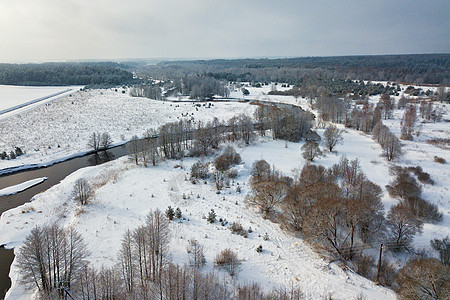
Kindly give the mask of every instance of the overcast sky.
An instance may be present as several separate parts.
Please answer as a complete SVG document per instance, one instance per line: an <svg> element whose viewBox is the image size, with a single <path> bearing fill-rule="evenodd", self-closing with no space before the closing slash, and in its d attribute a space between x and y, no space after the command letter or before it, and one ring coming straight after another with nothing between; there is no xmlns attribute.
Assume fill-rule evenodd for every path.
<svg viewBox="0 0 450 300"><path fill-rule="evenodd" d="M403 0L311 0L271 0L236 1L232 0L84 0L0 0L0 62L51 61L82 59L157 58L209 58L359 55L364 54L450 53L450 0L429 0L425 1Z"/></svg>

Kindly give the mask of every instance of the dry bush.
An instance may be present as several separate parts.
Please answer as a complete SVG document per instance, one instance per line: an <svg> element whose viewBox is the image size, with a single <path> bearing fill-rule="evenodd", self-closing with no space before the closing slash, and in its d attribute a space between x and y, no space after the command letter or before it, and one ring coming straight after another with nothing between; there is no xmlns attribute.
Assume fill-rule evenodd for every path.
<svg viewBox="0 0 450 300"><path fill-rule="evenodd" d="M237 274L239 270L240 262L238 258L237 253L232 251L231 249L225 249L219 254L215 257L215 263L216 267L222 268L227 271L231 275L229 276L233 276Z"/></svg>
<svg viewBox="0 0 450 300"><path fill-rule="evenodd" d="M191 170L191 179L207 179L210 175L209 170L210 162L205 162L204 164L201 160L198 161L192 165Z"/></svg>
<svg viewBox="0 0 450 300"><path fill-rule="evenodd" d="M355 257L354 262L355 268L357 273L367 278L371 278L373 273L373 268L375 265L375 260L372 256L368 255L360 254L360 255Z"/></svg>
<svg viewBox="0 0 450 300"><path fill-rule="evenodd" d="M248 231L244 229L242 225L238 222L233 222L230 228L230 229L232 232L233 233L241 235L245 237L247 237L248 233Z"/></svg>
<svg viewBox="0 0 450 300"><path fill-rule="evenodd" d="M239 164L241 162L241 158L240 154L236 152L234 148L231 146L227 146L223 154L217 157L214 161L215 168L219 171L225 172L226 171L233 165L235 164Z"/></svg>
<svg viewBox="0 0 450 300"><path fill-rule="evenodd" d="M450 149L450 139L434 138L426 141L427 143L438 147L444 149Z"/></svg>
<svg viewBox="0 0 450 300"><path fill-rule="evenodd" d="M401 202L408 207L411 212L415 215L415 217L421 221L426 222L437 223L442 221L443 215L438 209L437 205L431 203L419 197L409 197Z"/></svg>
<svg viewBox="0 0 450 300"><path fill-rule="evenodd" d="M410 260L398 273L397 278L398 292L402 299L450 299L450 267L443 265L439 260L432 258L416 258Z"/></svg>
<svg viewBox="0 0 450 300"><path fill-rule="evenodd" d="M379 280L379 284L383 286L391 287L394 283L396 275L396 269L394 265L386 260L382 260L381 264ZM374 280L376 279L375 277Z"/></svg>
<svg viewBox="0 0 450 300"><path fill-rule="evenodd" d="M434 162L440 163L441 164L445 164L446 162L446 160L444 158L436 156L434 156Z"/></svg>
<svg viewBox="0 0 450 300"><path fill-rule="evenodd" d="M91 198L92 198L94 194L94 190L90 184L88 183L86 179L83 178L79 178L75 183L74 188L72 193L75 200L79 202L80 202L81 205L86 205Z"/></svg>

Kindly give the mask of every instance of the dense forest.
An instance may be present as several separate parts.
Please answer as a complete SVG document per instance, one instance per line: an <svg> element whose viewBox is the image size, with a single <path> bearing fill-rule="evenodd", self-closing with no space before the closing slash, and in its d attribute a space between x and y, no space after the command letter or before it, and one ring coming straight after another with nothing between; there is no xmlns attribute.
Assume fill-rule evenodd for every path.
<svg viewBox="0 0 450 300"><path fill-rule="evenodd" d="M390 81L414 84L449 84L450 54L418 54L416 55L396 55L362 56L320 57L309 57L274 59L238 59L230 60L220 59L214 60L180 61L163 62L155 65L148 65L140 68L139 75L144 76L162 77L169 78L178 77L188 74L201 74L220 80L236 81L279 82L286 82L292 84L299 85L306 80L317 79L340 79Z"/></svg>
<svg viewBox="0 0 450 300"><path fill-rule="evenodd" d="M128 69L127 65L109 62L102 63L54 63L32 64L0 64L0 84L13 85L38 86L51 85L51 86L60 85L80 85L103 86L110 86L126 84L133 82L133 74Z"/></svg>

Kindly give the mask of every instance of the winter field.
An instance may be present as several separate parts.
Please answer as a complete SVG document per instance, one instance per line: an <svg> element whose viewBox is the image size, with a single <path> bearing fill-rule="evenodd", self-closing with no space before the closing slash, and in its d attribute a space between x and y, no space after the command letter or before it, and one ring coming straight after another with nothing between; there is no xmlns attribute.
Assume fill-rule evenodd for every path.
<svg viewBox="0 0 450 300"><path fill-rule="evenodd" d="M169 122L174 122L181 119L197 121L210 121L216 116L221 120L226 120L240 113L253 114L255 106L237 102L223 103L213 103L210 107L207 103L197 106L192 103L174 103L152 100L145 98L136 98L122 93L111 90L97 90L79 91L71 95L13 116L0 120L0 152L10 153L16 147L20 147L26 154L11 160L0 160L0 169L23 166L34 164L46 164L92 150L88 146L89 136L94 132L106 132L110 134L114 144L119 144L129 140L135 135L142 136L146 130L158 127Z"/></svg>
<svg viewBox="0 0 450 300"><path fill-rule="evenodd" d="M216 270L213 261L216 254L228 247L236 251L242 262L238 276L234 280L223 271L217 271L230 285L257 282L267 289L274 287L300 287L307 299L322 299L330 295L335 299L354 299L360 295L370 299L396 299L395 293L329 261L311 249L303 240L280 229L280 225L263 219L257 211L245 205L244 198L249 192L248 184L252 163L256 160L264 159L290 177L294 168L301 169L305 163L300 148L305 143L287 143L260 137L249 146L234 144L243 161L235 167L239 176L218 195L212 182L192 184L189 180L190 166L199 159L189 158L182 161L167 160L154 167L135 166L129 159L123 158L98 166L81 169L65 178L61 183L34 197L31 202L4 213L0 220L0 243L17 250L33 227L55 222L65 228L74 227L83 236L91 253L89 260L96 267L116 265L123 233L144 223L146 214L157 208L163 211L169 206L180 207L185 220L170 222L171 235L170 252L172 261L181 265L188 263L186 247L190 239L197 239L205 248L206 264L204 271ZM78 92L73 95L1 121L1 134L0 149L21 145L27 153L15 160L0 161L0 169L25 164L44 163L88 150L87 145L88 136L94 131L110 133L115 143L130 139L134 134L141 135L147 128L155 128L167 122L178 120L187 114L196 120L225 119L242 112L252 114L255 106L241 103L216 103L210 108L194 106L190 103L168 103L133 97L109 90L95 90L87 92ZM404 155L390 163L381 155L383 149L367 134L343 127L343 144L337 146L335 153L327 153L313 162L328 168L339 161L343 154L350 160L357 158L364 172L369 179L382 187L385 212L399 201L390 197L385 188L395 177L389 173L389 166L396 165L415 167L419 165L430 175L435 185L421 184L423 198L437 205L443 214L443 221L437 224L425 223L422 234L415 237L413 246L430 250L430 239L450 236L450 203L449 199L450 175L448 164L450 160L449 150L426 142L435 138L450 139L449 107L439 105L444 112L443 121L435 123L426 122L419 117L417 135L413 141L402 141ZM95 186L95 197L92 203L82 208L73 200L71 194L75 181L84 177ZM271 86L260 88L247 87L251 94L246 99L276 101L298 105L310 110L308 100L286 96L268 96ZM250 227L254 230L247 238L231 233L228 225L210 224L204 219L212 208L219 218L224 218L230 223L238 221L246 228ZM32 299L35 291L26 289L18 283L18 266L13 262L10 275L13 282L6 299ZM395 110L392 119L383 121L398 137L403 111ZM403 265L407 259L405 255L386 252L385 257L398 266ZM434 161L434 156L443 157L448 163L441 164ZM232 91L230 97L242 97L241 91ZM262 254L254 251L260 244L263 248ZM365 250L375 256L379 249ZM370 101L377 102L380 96L373 96ZM205 157L205 161L212 161L215 157ZM316 131L323 136L324 128ZM269 240L262 239L267 232Z"/></svg>
<svg viewBox="0 0 450 300"><path fill-rule="evenodd" d="M60 97L66 96L82 88L78 86L63 87L65 86L53 87L18 86L0 85L0 120L22 112L31 108L54 100Z"/></svg>
<svg viewBox="0 0 450 300"><path fill-rule="evenodd" d="M311 249L300 239L283 232L278 225L263 219L257 212L245 206L243 196L249 192L246 186L253 161L261 158L278 167L287 174L291 174L292 167L300 167L305 163L299 154L301 144L290 143L286 149L284 142L263 139L251 146L238 148L244 162L237 167L239 176L231 186L218 195L212 183L194 185L188 179L190 166L198 159L187 159L183 161L166 161L155 167L146 168L134 165L126 157L97 167L84 168L67 177L58 185L35 197L31 203L4 213L0 221L1 243L7 243L8 247L18 246L34 226L55 222L65 227L73 226L82 234L92 254L89 261L95 266L111 266L117 263L115 254L120 250L121 238L126 229L137 227L144 222L146 214L152 209L166 210L167 206L180 207L186 220L180 222L172 221L170 226L172 235L170 251L173 262L183 265L189 260L186 251L187 241L194 238L205 247L206 264L204 271L213 270L213 259L217 253L229 247L237 252L243 264L235 282L224 272L219 273L231 284L257 282L266 288L299 286L308 299L318 299L330 294L335 299L352 299L362 293L370 299L395 299L394 293L350 271L345 271L335 264L330 264ZM74 182L82 177L99 186L94 201L82 210L70 197ZM246 238L231 233L229 225L209 224L205 218L210 209L214 209L218 218L224 218L230 222L238 221L246 228L251 227L254 231ZM7 299L22 299L25 293L31 298L32 292L24 290L22 286L16 284L18 275L16 267L13 263L11 274L14 284ZM362 137L353 141L358 143L362 141L369 144L373 143L370 139ZM259 245L263 245L263 252L259 254L254 251ZM329 156L327 162L338 161L337 157ZM270 238L266 241L262 239L266 232ZM241 193L235 192L238 186L242 187ZM354 144L349 140L349 147ZM183 169L175 166L182 165Z"/></svg>

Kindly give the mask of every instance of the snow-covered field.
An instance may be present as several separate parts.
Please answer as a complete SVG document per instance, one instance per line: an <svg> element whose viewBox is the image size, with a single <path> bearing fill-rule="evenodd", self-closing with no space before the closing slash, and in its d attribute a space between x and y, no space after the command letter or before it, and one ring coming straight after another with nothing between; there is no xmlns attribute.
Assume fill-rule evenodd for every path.
<svg viewBox="0 0 450 300"><path fill-rule="evenodd" d="M0 160L0 169L31 164L44 164L91 150L87 145L90 135L94 132L108 132L111 136L114 143L121 143L131 139L133 135L142 136L147 129L156 128L168 122L172 122L182 119L190 119L196 121L211 121L215 115L221 120L226 120L241 113L253 114L255 106L237 102L223 103L213 103L210 107L203 102L199 107L192 103L174 103L158 101L145 98L137 98L111 90L89 90L87 91L79 91L74 94L10 117L0 121L0 152L6 151L7 154L16 147L20 147L26 154L12 160Z"/></svg>
<svg viewBox="0 0 450 300"><path fill-rule="evenodd" d="M212 184L192 184L188 179L190 166L198 159L187 159L182 162L183 169L174 167L181 161L166 161L155 167L134 166L126 157L101 166L85 168L70 175L59 184L39 195L30 203L4 213L0 222L1 243L7 243L7 247L18 246L34 226L55 222L67 227L74 226L86 240L92 253L90 260L97 267L114 265L123 234L127 228L133 229L144 222L146 214L152 209L166 210L167 206L180 207L186 220L180 223L176 221L171 222L171 256L174 263L185 264L188 260L186 249L188 240L195 239L205 247L207 263L205 270L212 270L214 255L228 247L236 251L242 262L241 271L238 276L238 282L245 283L258 282L267 289L282 286L289 287L293 285L301 288L308 299L318 299L330 294L335 299L352 299L361 293L371 299L395 299L394 293L350 271L345 271L334 264L330 264L311 249L300 239L283 232L278 225L262 218L256 211L245 207L244 202L251 166L254 160L263 158L290 175L293 167L300 167L305 163L300 154L301 143L290 143L286 149L284 142L265 139L250 147L237 148L244 162L236 167L240 176L219 195ZM78 204L73 201L70 195L74 182L82 176L98 187L94 201L81 211ZM245 228L251 227L253 231L247 238L232 234L228 226L222 226L218 223L210 224L203 218L214 208L218 218L224 218L231 223L238 220ZM7 299L23 298L23 288L16 285L18 267L13 264L12 269L13 287ZM370 139L363 137L354 142L374 143ZM255 250L260 244L264 247L260 255ZM327 163L335 160L334 155L326 158ZM228 282L233 282L225 273L221 273ZM266 242L262 237L267 233L270 238ZM242 187L241 193L236 193L237 185Z"/></svg>
<svg viewBox="0 0 450 300"><path fill-rule="evenodd" d="M34 226L56 222L66 227L73 226L82 234L92 253L90 260L95 267L115 265L123 231L140 226L151 209L165 210L167 206L180 207L186 220L180 223L171 221L172 238L171 245L172 261L181 264L187 263L186 245L188 240L196 239L205 247L207 263L205 270L212 270L214 255L229 246L237 252L243 264L237 280L242 283L257 282L268 289L279 286L299 286L309 299L320 299L330 294L335 299L353 299L362 294L369 299L395 299L395 292L375 285L349 270L345 271L335 264L330 264L312 250L300 239L280 230L279 225L263 219L255 210L244 206L244 197L249 191L247 187L251 165L255 160L264 159L288 176L294 168L301 168L304 164L300 149L303 143L287 143L260 137L252 146L236 147L244 162L236 167L240 176L218 196L212 183L193 184L187 180L190 167L197 159L186 159L182 161L163 161L159 166L146 168L133 165L126 157L100 166L82 169L70 175L59 184L33 198L32 202L4 213L0 221L0 243L17 249ZM8 125L14 129L14 135L24 131L23 140L41 149L27 155L19 160L20 164L42 162L87 150L86 141L92 131L109 132L116 143L121 141L121 134L126 139L167 122L176 120L187 113L196 120L209 120L214 116L225 119L242 112L253 113L254 106L240 103L216 103L210 108L194 106L190 103L166 103L140 98L134 98L108 90L96 90L87 92L80 92L14 118ZM420 135L413 141L402 141L405 156L390 163L381 155L381 147L366 134L350 129L344 129L344 143L336 147L337 153L328 153L314 162L330 168L343 154L350 160L357 158L369 179L384 188L383 202L386 211L397 202L388 195L385 187L393 178L388 168L395 164L405 166L420 166L434 179L435 185L422 184L423 198L437 205L445 217L440 224L424 224L423 233L415 238L414 247L429 248L429 239L450 236L450 204L449 197L450 177L448 165L450 158L449 151L427 143L432 138L450 138L450 122L425 123L419 118ZM82 176L97 186L95 200L81 210L71 197L74 182ZM271 86L260 88L247 87L251 94L245 98L294 104L310 109L306 99L283 96L268 96ZM232 234L229 229L218 224L208 224L204 217L213 208L219 217L231 222L238 221L246 228L251 227L254 231L246 238ZM8 299L22 299L32 295L17 284L18 274L17 266L13 263L11 271L13 286L8 294ZM400 133L400 122L403 112L395 110L393 119L384 122L398 137ZM434 161L434 155L444 158L448 164L440 164ZM242 98L242 91L231 91L231 97ZM445 120L450 118L447 107L442 106ZM264 252L259 254L254 251L258 245L263 245ZM390 258L400 263L405 256L394 256ZM0 168L6 167L12 161L0 161ZM267 242L261 237L266 233L270 236ZM371 97L370 102L377 102L379 97ZM242 189L241 193L236 192L238 184ZM73 150L69 147L64 148L65 144L73 145ZM324 129L318 129L318 134L323 134ZM36 132L47 132L42 137ZM225 280L233 282L223 273Z"/></svg>
<svg viewBox="0 0 450 300"><path fill-rule="evenodd" d="M81 88L80 86L70 86L46 87L24 86L20 86L0 85L0 119L3 119L24 111L36 106L52 101L60 97L68 95Z"/></svg>
<svg viewBox="0 0 450 300"><path fill-rule="evenodd" d="M0 196L3 196L15 194L25 190L31 187L41 183L47 179L47 177L41 177L43 178L38 178L26 181L26 182L21 183L11 186L1 189L0 190Z"/></svg>

